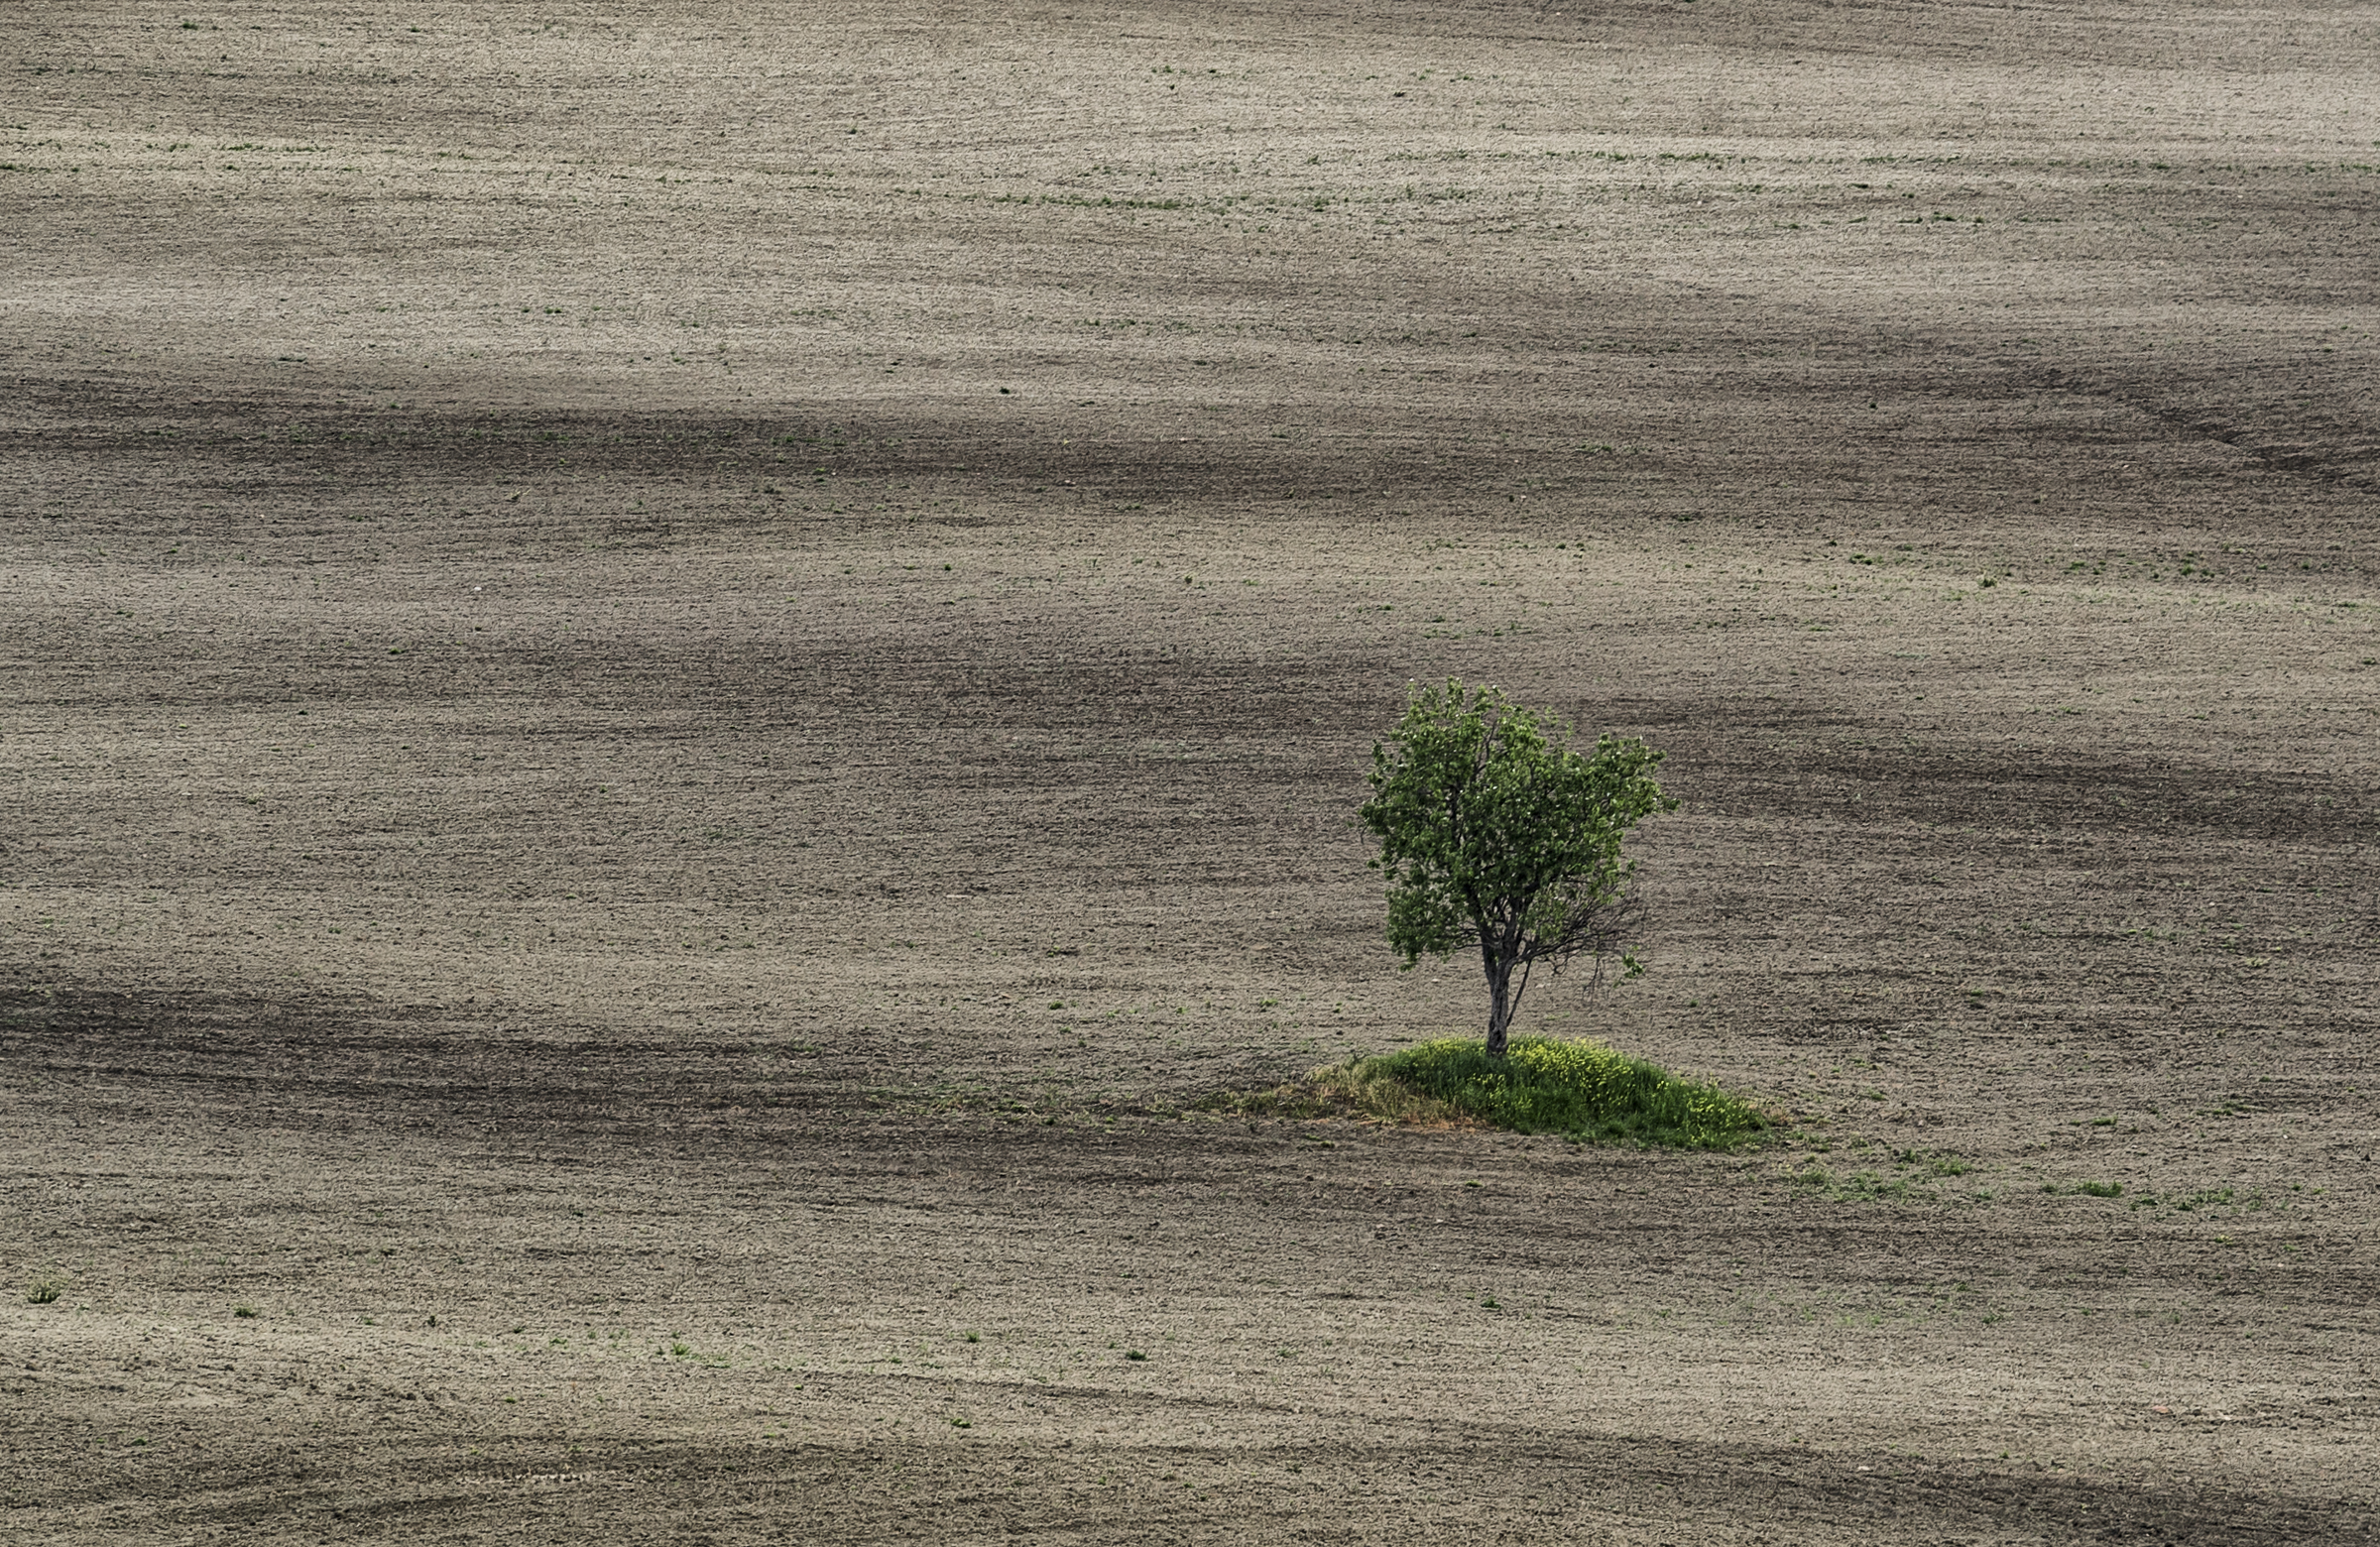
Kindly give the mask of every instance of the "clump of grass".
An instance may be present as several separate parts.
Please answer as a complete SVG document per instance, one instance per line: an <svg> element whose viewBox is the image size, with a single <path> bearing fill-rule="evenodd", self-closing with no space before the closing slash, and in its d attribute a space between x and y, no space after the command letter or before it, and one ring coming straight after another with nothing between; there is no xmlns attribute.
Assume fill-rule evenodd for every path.
<svg viewBox="0 0 2380 1547"><path fill-rule="evenodd" d="M41 1279L29 1284L27 1291L28 1303L39 1305L55 1303L62 1292L63 1285L55 1279Z"/></svg>
<svg viewBox="0 0 2380 1547"><path fill-rule="evenodd" d="M1557 1133L1581 1142L1613 1142L1728 1150L1753 1141L1771 1126L1754 1107L1713 1085L1687 1080L1598 1042L1515 1037L1504 1060L1489 1059L1479 1039L1448 1038L1317 1070L1305 1083L1236 1102L1237 1110L1290 1116L1363 1115L1399 1123L1492 1127L1525 1133Z"/></svg>
<svg viewBox="0 0 2380 1547"><path fill-rule="evenodd" d="M1488 1126L1476 1116L1430 1096L1402 1080L1376 1068L1379 1059L1354 1059L1345 1063L1316 1069L1306 1079L1255 1092L1225 1092L1197 1104L1199 1110L1292 1119L1348 1119L1388 1122L1406 1126L1438 1128L1477 1128Z"/></svg>
<svg viewBox="0 0 2380 1547"><path fill-rule="evenodd" d="M1384 1075L1499 1128L1522 1132L1555 1132L1581 1140L1724 1149L1741 1146L1767 1129L1768 1123L1752 1106L1712 1085L1679 1078L1654 1065L1596 1042L1516 1037L1503 1061L1489 1059L1479 1040L1439 1039L1368 1061L1373 1079Z"/></svg>

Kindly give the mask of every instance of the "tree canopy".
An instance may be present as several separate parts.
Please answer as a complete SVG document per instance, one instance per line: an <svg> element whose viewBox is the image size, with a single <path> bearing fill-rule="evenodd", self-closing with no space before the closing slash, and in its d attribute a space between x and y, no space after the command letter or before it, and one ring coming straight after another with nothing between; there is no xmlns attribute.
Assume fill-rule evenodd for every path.
<svg viewBox="0 0 2380 1547"><path fill-rule="evenodd" d="M1476 942L1490 994L1487 1052L1502 1057L1511 1020L1537 963L1556 971L1582 952L1593 960L1600 980L1606 957L1617 956L1627 977L1642 969L1624 947L1643 918L1633 860L1621 856L1622 838L1643 817L1678 808L1652 775L1664 755L1638 740L1602 736L1589 756L1567 746L1572 728L1559 718L1513 704L1492 685L1468 692L1459 679L1439 687L1412 686L1404 717L1373 751L1369 798L1359 817L1381 846L1370 865L1388 878L1387 934L1409 970L1425 952L1443 957Z"/></svg>

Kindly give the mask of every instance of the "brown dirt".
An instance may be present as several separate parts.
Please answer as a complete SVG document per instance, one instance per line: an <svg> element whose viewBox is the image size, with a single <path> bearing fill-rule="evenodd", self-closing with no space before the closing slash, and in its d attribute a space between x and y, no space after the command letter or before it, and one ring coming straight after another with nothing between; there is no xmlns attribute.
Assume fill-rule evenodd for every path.
<svg viewBox="0 0 2380 1547"><path fill-rule="evenodd" d="M2358 1541L2375 1523L2375 639L2377 26L2356 8L1778 6L1773 5L494 10L38 8L10 22L0 190L6 463L0 716L0 1522L25 1541L1579 1540L1624 1542ZM1350 811L1405 682L1454 672L1664 746L1683 810L1642 835L1659 927L1640 984L1533 989L1523 1019L1716 1077L1793 1116L1792 1139L1737 1157L1581 1150L1552 1140L1182 1116L1195 1097L1477 1022L1484 997L1463 965L1395 972Z"/></svg>

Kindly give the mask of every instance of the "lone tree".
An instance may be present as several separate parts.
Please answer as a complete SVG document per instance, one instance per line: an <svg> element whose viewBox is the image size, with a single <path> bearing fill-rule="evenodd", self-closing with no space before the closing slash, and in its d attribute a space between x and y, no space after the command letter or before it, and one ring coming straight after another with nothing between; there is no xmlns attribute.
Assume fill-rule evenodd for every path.
<svg viewBox="0 0 2380 1547"><path fill-rule="evenodd" d="M1467 695L1463 682L1451 678L1444 688L1413 686L1402 721L1372 750L1371 796L1359 815L1382 847L1370 864L1389 879L1387 934L1410 970L1425 951L1443 958L1476 939L1491 1001L1486 1051L1503 1057L1509 1026L1536 963L1556 971L1581 952L1592 956L1600 983L1606 957L1617 953L1626 978L1643 970L1621 947L1644 915L1634 884L1635 861L1621 858L1621 839L1641 817L1678 808L1651 776L1664 755L1639 741L1603 736L1590 757L1568 748L1569 725L1512 703L1491 685Z"/></svg>

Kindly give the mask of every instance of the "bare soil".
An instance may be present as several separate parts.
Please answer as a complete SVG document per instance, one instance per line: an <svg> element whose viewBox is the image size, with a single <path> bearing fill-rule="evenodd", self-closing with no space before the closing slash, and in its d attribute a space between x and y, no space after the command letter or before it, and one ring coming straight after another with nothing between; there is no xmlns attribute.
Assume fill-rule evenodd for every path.
<svg viewBox="0 0 2380 1547"><path fill-rule="evenodd" d="M172 14L127 6L20 7L0 75L0 1532L23 1542L859 1541L2335 1542L2369 1537L2380 1472L2374 803L2380 704L2378 19L2368 8L1785 4L338 9L302 1ZM1788 1136L1724 1157L1198 1113L1198 1099L1481 1022L1476 969L1394 970L1352 808L1407 682L1456 674L1663 747L1682 809L1641 834L1657 925L1638 984L1532 988L1523 1028L1595 1036L1764 1101Z"/></svg>

